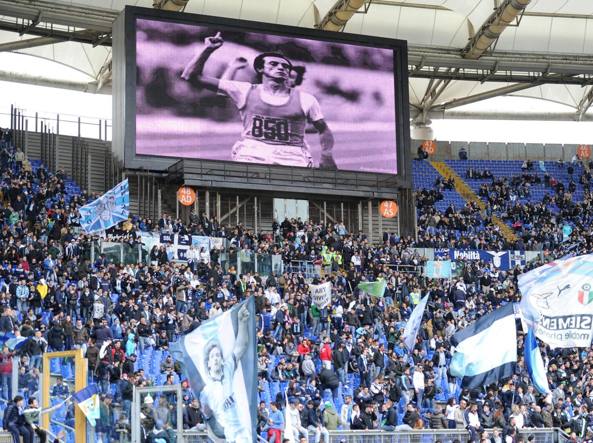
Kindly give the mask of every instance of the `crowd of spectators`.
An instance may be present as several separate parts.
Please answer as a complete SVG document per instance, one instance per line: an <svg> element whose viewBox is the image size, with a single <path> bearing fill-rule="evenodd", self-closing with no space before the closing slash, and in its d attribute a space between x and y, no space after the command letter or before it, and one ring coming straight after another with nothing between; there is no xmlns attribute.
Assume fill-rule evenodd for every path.
<svg viewBox="0 0 593 443"><path fill-rule="evenodd" d="M80 232L77 210L90 196L68 194L64 175L33 167L12 146L9 132L3 132L0 141L0 198L4 211L0 236L0 336L27 338L16 351L6 344L0 353L0 397L7 402L17 394L32 398L39 389L41 358L43 352L82 349L88 362L90 378L101 387L101 417L95 430L105 442L130 432L125 426L130 416L133 386L183 383L183 427L189 429L204 429L204 418L179 365L168 353L170 343L185 331L221 313L246 297L254 297L258 316L258 427L263 436L276 436L283 431L285 411L294 418L296 439L328 443L328 431L339 429L377 430L436 429L468 429L471 440L518 441L524 428L562 427L580 438L593 434L593 352L544 350L553 395L544 399L531 386L523 361L519 361L514 376L500 385L472 391L463 390L447 370L451 355L450 337L457 331L496 307L519 300L516 278L524 269L501 271L482 261L468 262L460 276L446 281L425 279L418 270L424 260L413 247L446 247L491 249L532 248L545 251L549 257L593 251L591 228L593 213L592 195L587 191L582 202L573 201L557 190L540 204L514 204L503 196L529 184L527 175L516 182L495 180L483 197L512 224L522 240L511 246L501 233L491 227L489 216L472 203L458 209L451 206L442 214L434 208L448 182L441 182L432 190L417 190L419 240L386 234L380 244L371 245L364 233L349 233L343 223L327 224L292 219L273 224L273 233L255 232L242 226L224 226L204 215L193 214L189 225L165 215L157 221L133 217L108 233L112 239L139 243L141 231L149 231L224 237L229 248L281 255L284 261L307 260L318 264L322 272L312 282L332 281L333 291L331 305L322 309L310 304L308 285L312 281L300 272L264 276L222 268L220 250L196 251L187 263L170 262L165 250L157 247L150 252L149 263L117 265L101 255L91 262L89 252L92 238ZM161 436L166 442L175 423L174 398L163 395L155 399L148 395L142 402L143 441ZM431 294L422 326L412 352L405 347L400 335L411 312L425 294ZM373 298L357 289L358 283L381 277L388 282L383 298ZM52 398L69 396L68 379L52 381ZM562 242L562 224L569 222L575 227L570 240ZM12 365L18 365L18 392L11 392ZM153 364L141 364L148 354ZM560 212L549 211L554 203Z"/></svg>

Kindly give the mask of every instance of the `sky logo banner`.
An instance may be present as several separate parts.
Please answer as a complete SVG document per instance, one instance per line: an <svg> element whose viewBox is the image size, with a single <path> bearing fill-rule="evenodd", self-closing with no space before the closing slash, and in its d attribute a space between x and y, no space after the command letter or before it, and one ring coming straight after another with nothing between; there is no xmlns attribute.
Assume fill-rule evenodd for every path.
<svg viewBox="0 0 593 443"><path fill-rule="evenodd" d="M428 278L434 278L432 279L443 278L450 279L452 276L452 266L450 260L436 261L431 260L426 262L424 269L424 275Z"/></svg>
<svg viewBox="0 0 593 443"><path fill-rule="evenodd" d="M88 233L94 233L104 231L127 219L129 214L129 194L128 179L126 179L95 200L79 209L81 227Z"/></svg>
<svg viewBox="0 0 593 443"><path fill-rule="evenodd" d="M77 392L72 395L73 400L74 400L85 415L90 424L94 427L96 424L96 420L100 419L100 412L99 391L96 384L92 384Z"/></svg>
<svg viewBox="0 0 593 443"><path fill-rule="evenodd" d="M519 276L518 283L522 298L519 306L522 318L528 327L535 329L536 336L553 348L589 347L593 336L593 294L591 290L593 283L593 254L554 261Z"/></svg>
<svg viewBox="0 0 593 443"><path fill-rule="evenodd" d="M172 348L175 357L183 362L183 370L190 382L193 392L200 402L202 412L205 418L209 436L214 442L249 443L256 441L257 374L255 312L254 298L250 297L219 316L203 323L196 329L184 335Z"/></svg>

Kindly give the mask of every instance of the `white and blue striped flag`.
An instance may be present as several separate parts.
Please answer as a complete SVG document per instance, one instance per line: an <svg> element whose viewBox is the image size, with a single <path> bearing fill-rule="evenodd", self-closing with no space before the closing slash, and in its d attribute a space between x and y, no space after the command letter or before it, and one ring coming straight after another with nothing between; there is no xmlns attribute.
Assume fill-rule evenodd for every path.
<svg viewBox="0 0 593 443"><path fill-rule="evenodd" d="M429 295L426 295L418 304L413 310L407 323L406 324L402 337L405 344L407 348L411 351L413 350L417 335L420 328L423 315L428 299Z"/></svg>
<svg viewBox="0 0 593 443"><path fill-rule="evenodd" d="M450 342L456 347L451 361L450 370L451 375L462 378L462 387L471 389L486 386L512 376L514 372L517 359L517 347L515 317L513 305L509 304L485 315L464 329L453 335Z"/></svg>
<svg viewBox="0 0 593 443"><path fill-rule="evenodd" d="M127 219L129 215L129 192L128 179L126 179L95 200L80 208L79 211L81 217L80 222L82 228L88 233L94 233L106 230Z"/></svg>

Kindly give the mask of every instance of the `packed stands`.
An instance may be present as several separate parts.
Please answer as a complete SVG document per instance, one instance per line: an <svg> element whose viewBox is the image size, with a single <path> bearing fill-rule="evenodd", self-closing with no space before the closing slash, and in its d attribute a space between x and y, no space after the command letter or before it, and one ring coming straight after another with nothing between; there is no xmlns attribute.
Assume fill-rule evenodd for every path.
<svg viewBox="0 0 593 443"><path fill-rule="evenodd" d="M453 333L494 308L517 300L516 276L523 271L518 267L502 271L483 261L468 261L462 274L450 280L428 280L421 275L424 254L416 248L499 249L502 239L489 220L490 212L500 216L521 237L514 249L534 248L548 259L570 253L592 252L590 173L579 164L561 165L550 161L523 171L521 162L483 161L447 161L490 207L486 213L464 199L427 161L414 161L414 184L417 194L419 237L417 241L386 234L381 244L371 245L363 234L352 235L341 225L285 220L274 225L274 233L253 232L242 226L220 226L216 221L194 214L189 226L165 216L154 223L134 217L108 233L110 238L130 243L141 241L142 232L178 233L191 232L226 238L229 249L281 255L283 262L309 260L317 273L310 277L298 272L263 277L254 272L241 274L221 266L222 250L191 256L189 263L170 262L163 247L150 249L149 263L118 265L99 254L91 261L92 238L80 233L76 209L90 197L65 176L48 172L42 163L25 161L12 147L10 131L3 131L0 146L1 189L4 215L0 241L0 305L0 333L6 343L0 354L1 410L17 393L27 400L39 392L41 357L44 352L82 348L88 361L89 379L101 388L101 417L95 429L100 441L114 441L124 435L131 408L133 386L183 384L183 428L204 429L204 417L169 347L178 335L215 316L246 297L254 296L258 314L258 428L264 438L278 407L287 408L299 425L299 434L317 443L335 429L371 430L468 429L468 414L476 407L479 423L496 442L509 435L513 440L527 428L562 427L580 438L593 434L593 352L545 350L553 394L548 403L531 386L523 363L506 384L475 391L462 391L457 380L446 372L451 356L449 339ZM171 432L175 423L171 398L163 395L144 398L142 426ZM57 405L71 393L74 368L69 359L51 361L51 403ZM401 340L402 330L414 306L429 292L432 297L413 353L408 351ZM308 283L329 279L336 291L329 308L318 309L308 302ZM56 435L65 427L73 428L73 405L66 403L53 413L51 431ZM383 276L388 282L383 298L373 298L355 289L359 282ZM577 185L571 197L546 184L545 173L568 189L572 175ZM525 180L525 173L541 178L525 194L507 199ZM469 169L492 172L492 178L466 178ZM13 366L18 369L18 392L11 391ZM562 225L571 224L573 233L564 240ZM536 267L541 258L524 266ZM542 230L542 218L549 218Z"/></svg>

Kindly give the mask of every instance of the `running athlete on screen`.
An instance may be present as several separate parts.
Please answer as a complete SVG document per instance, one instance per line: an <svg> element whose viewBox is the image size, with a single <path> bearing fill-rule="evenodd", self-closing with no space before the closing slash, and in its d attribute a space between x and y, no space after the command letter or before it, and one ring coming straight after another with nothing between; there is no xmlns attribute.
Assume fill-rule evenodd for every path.
<svg viewBox="0 0 593 443"><path fill-rule="evenodd" d="M220 92L230 97L239 109L243 124L242 139L236 142L232 150L232 160L243 162L309 167L313 166L312 157L305 143L305 130L307 122L311 122L320 135L321 152L320 168L337 169L332 153L334 142L333 134L324 120L319 103L311 94L294 89L291 85L290 74L293 67L291 61L280 53L266 52L259 55L253 60L253 67L262 83L256 84L204 76L203 71L206 62L212 53L224 43L219 31L215 36L206 38L204 50L192 58L185 68L181 76L185 80L195 79L204 87L216 92Z"/></svg>

